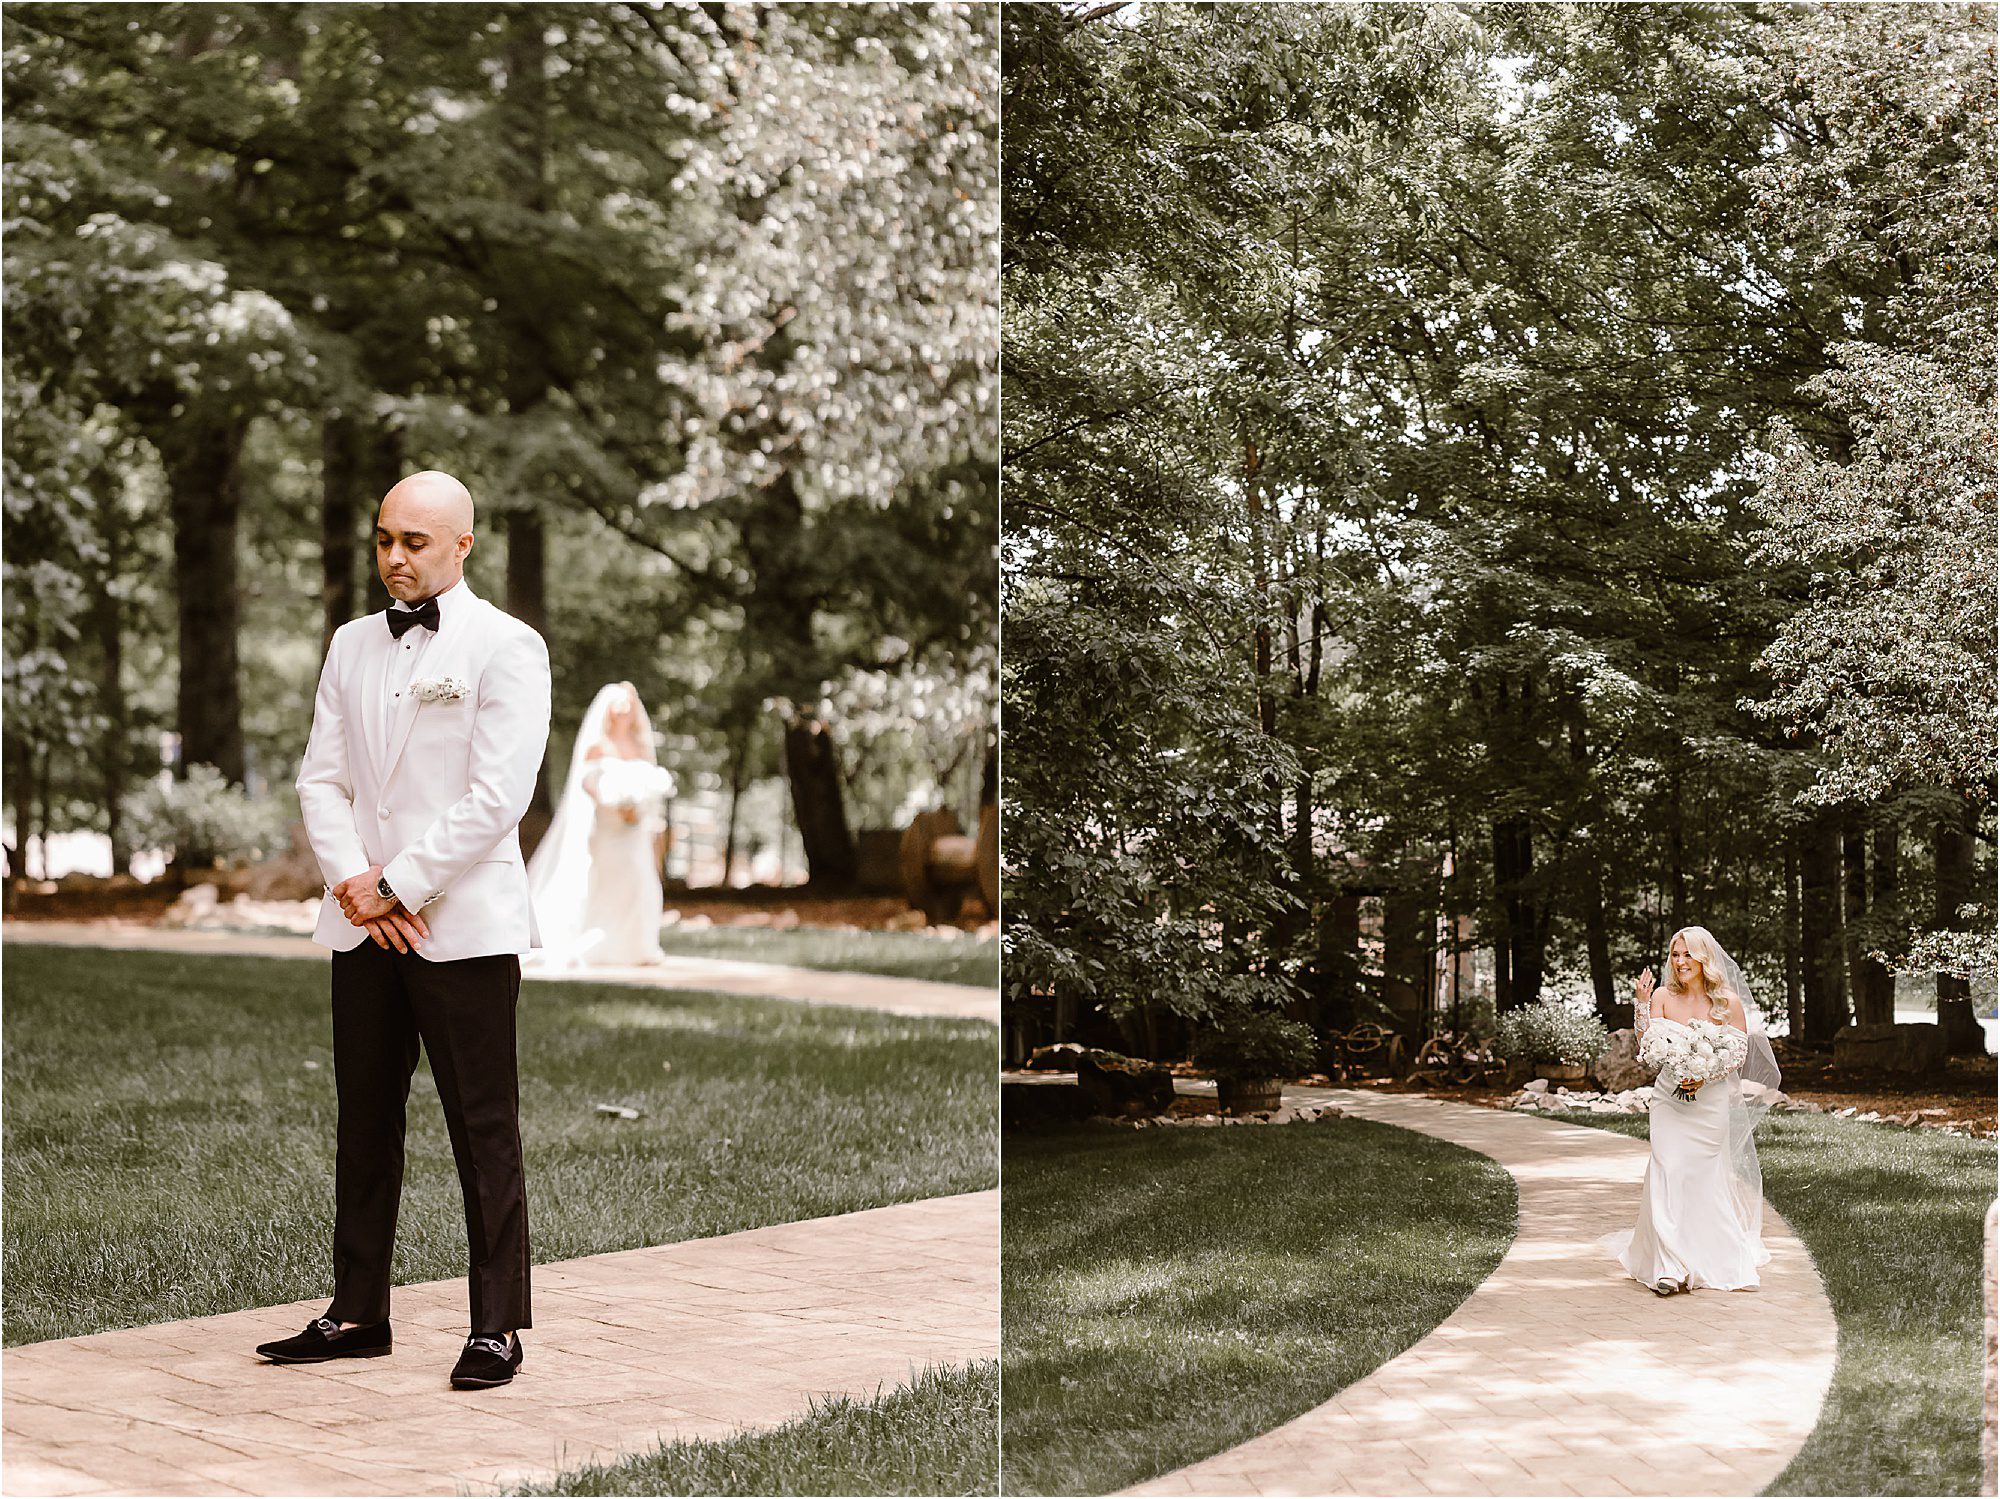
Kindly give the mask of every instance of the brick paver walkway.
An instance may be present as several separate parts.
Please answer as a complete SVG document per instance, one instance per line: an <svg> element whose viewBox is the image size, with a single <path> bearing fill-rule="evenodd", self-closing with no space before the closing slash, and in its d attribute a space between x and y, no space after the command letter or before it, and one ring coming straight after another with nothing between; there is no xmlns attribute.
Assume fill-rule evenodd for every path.
<svg viewBox="0 0 2000 1499"><path fill-rule="evenodd" d="M998 991L985 987L702 957L671 956L661 965L598 968L558 974L523 973L529 984L576 982L628 984L647 987L725 992L809 1003L863 1007L905 1014L998 1021ZM135 923L50 922L7 922L4 932L5 941L191 953L326 960L330 953L307 937L161 928Z"/></svg>
<svg viewBox="0 0 2000 1499"><path fill-rule="evenodd" d="M1756 1293L1702 1292L1662 1299L1631 1280L1592 1241L1634 1221L1648 1147L1620 1134L1475 1106L1346 1090L1299 1089L1287 1101L1332 1098L1353 1115L1437 1136L1488 1155L1511 1171L1519 1197L1519 1233L1496 1271L1431 1335L1324 1404L1246 1443L1127 1491L1154 1495L1747 1495L1759 1493L1786 1466L1816 1421L1835 1363L1835 1327L1831 1309L1804 1248L1767 1205L1763 1236L1773 1255Z"/></svg>
<svg viewBox="0 0 2000 1499"><path fill-rule="evenodd" d="M541 1266L535 1272L537 1326L524 1336L526 1364L509 1387L454 1393L446 1378L465 1337L464 1281L399 1286L394 1293L395 1351L391 1357L307 1366L266 1365L251 1353L255 1343L294 1332L325 1310L325 1299L17 1347L0 1354L5 1389L0 1487L8 1494L450 1494L516 1485L583 1464L652 1449L658 1438L713 1438L802 1415L811 1396L834 1392L866 1397L901 1384L921 1367L997 1357L999 1194L986 1191Z"/></svg>

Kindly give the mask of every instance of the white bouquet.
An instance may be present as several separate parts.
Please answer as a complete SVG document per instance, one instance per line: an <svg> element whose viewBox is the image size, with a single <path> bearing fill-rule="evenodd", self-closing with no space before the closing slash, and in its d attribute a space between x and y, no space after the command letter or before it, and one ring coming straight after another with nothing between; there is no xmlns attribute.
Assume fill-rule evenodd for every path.
<svg viewBox="0 0 2000 1499"><path fill-rule="evenodd" d="M1662 1082L1672 1079L1674 1094L1685 1101L1692 1101L1698 1089L1689 1085L1713 1082L1742 1066L1747 1054L1747 1038L1742 1031L1704 1019L1683 1023L1655 1023L1649 1026L1638 1049L1641 1063L1656 1070Z"/></svg>
<svg viewBox="0 0 2000 1499"><path fill-rule="evenodd" d="M603 761L597 775L595 792L600 805L663 816L665 803L675 790L675 780L665 768L644 760L613 758Z"/></svg>

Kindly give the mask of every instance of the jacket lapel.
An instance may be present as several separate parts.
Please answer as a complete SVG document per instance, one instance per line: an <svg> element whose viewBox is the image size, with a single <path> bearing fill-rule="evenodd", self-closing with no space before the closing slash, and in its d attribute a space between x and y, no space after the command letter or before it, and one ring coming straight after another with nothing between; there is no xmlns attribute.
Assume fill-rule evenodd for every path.
<svg viewBox="0 0 2000 1499"><path fill-rule="evenodd" d="M418 715L424 706L418 699L415 689L418 683L448 676L464 676L463 665L469 659L472 634L482 611L481 601L468 592L462 606L453 610L451 620L441 620L438 635L424 655L411 682L411 688L390 718L388 746L382 769L382 782L385 786L396 770ZM376 699L380 701L378 677Z"/></svg>
<svg viewBox="0 0 2000 1499"><path fill-rule="evenodd" d="M382 758L387 730L385 723L387 712L383 691L394 642L385 625L371 627L371 635L364 650L359 686L359 709L363 742L367 753L377 772L376 782L378 786L386 779L387 765Z"/></svg>

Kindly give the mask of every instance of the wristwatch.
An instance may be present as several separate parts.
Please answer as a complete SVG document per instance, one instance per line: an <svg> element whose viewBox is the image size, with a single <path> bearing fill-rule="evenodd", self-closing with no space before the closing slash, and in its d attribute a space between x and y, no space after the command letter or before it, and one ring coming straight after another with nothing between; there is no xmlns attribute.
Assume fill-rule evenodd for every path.
<svg viewBox="0 0 2000 1499"><path fill-rule="evenodd" d="M377 893L382 899L394 902L400 899L388 883L385 876L378 876L376 888Z"/></svg>

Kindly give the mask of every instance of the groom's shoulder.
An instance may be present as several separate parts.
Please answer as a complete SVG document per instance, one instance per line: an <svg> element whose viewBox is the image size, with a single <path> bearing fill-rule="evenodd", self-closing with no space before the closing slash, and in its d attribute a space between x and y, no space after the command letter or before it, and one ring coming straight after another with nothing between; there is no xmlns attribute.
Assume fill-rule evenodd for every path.
<svg viewBox="0 0 2000 1499"><path fill-rule="evenodd" d="M502 639L531 640L539 644L544 644L542 635L526 622L487 600L480 601L488 613L488 628Z"/></svg>
<svg viewBox="0 0 2000 1499"><path fill-rule="evenodd" d="M529 624L489 601L480 600L486 616L485 632L494 654L504 653L517 664L546 671L549 663L549 653L543 636Z"/></svg>
<svg viewBox="0 0 2000 1499"><path fill-rule="evenodd" d="M336 628L328 643L328 655L350 645L370 627L381 628L378 611L351 619Z"/></svg>

